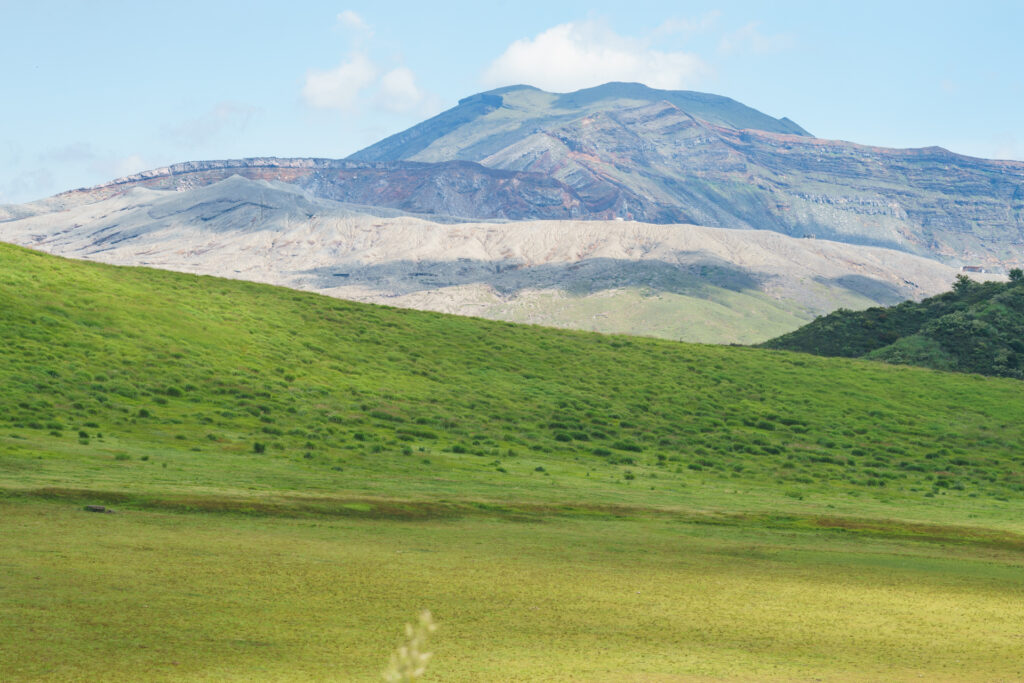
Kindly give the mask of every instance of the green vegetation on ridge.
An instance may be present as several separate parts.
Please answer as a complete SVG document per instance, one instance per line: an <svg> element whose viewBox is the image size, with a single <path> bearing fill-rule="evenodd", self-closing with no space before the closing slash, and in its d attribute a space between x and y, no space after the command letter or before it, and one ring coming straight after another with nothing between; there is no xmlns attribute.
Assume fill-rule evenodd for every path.
<svg viewBox="0 0 1024 683"><path fill-rule="evenodd" d="M840 310L816 320L799 329L763 343L760 347L805 352L823 356L860 357L893 363L1024 379L1024 272L1014 270L1008 283L977 283L962 275L957 278L952 291L918 302L907 301L893 307L875 307L862 311Z"/></svg>
<svg viewBox="0 0 1024 683"><path fill-rule="evenodd" d="M6 463L22 486L106 486L209 487L376 492L409 497L426 487L451 495L507 498L509 488L550 501L552 482L568 477L600 501L631 499L622 484L655 489L648 502L675 504L674 493L689 483L743 482L779 497L820 486L856 494L881 489L917 498L937 494L1005 497L1023 490L1018 452L1024 443L1024 406L1015 384L977 383L959 376L734 348L707 347L570 332L370 306L242 282L70 262L3 246L0 285L4 300L0 437ZM26 467L22 458L35 453L52 454Z"/></svg>
<svg viewBox="0 0 1024 683"><path fill-rule="evenodd" d="M363 305L252 283L69 261L0 244L0 567L0 678L7 680L378 680L405 620L428 607L439 621L427 680L940 680L1015 680L1024 670L1018 642L1024 538L1021 511L1024 400L1015 381L761 350L596 335ZM83 513L86 502L112 505L117 515Z"/></svg>

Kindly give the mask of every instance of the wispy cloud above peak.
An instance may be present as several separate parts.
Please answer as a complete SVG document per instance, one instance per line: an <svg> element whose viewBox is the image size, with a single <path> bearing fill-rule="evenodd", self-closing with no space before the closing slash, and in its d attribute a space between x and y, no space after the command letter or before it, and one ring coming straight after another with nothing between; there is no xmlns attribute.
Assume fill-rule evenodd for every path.
<svg viewBox="0 0 1024 683"><path fill-rule="evenodd" d="M402 113L416 110L427 98L426 93L418 86L414 73L408 67L400 66L389 71L380 78L376 101L381 108L394 112Z"/></svg>
<svg viewBox="0 0 1024 683"><path fill-rule="evenodd" d="M359 14L352 10L344 10L337 15L337 21L339 26L352 31L361 33L372 34L372 29Z"/></svg>
<svg viewBox="0 0 1024 683"><path fill-rule="evenodd" d="M601 21L590 20L560 24L533 37L514 41L485 71L482 79L487 87L523 83L554 91L569 91L593 86L612 81L638 81L653 87L675 89L690 87L710 70L697 55L681 51L664 51L652 48L648 40L620 35Z"/></svg>
<svg viewBox="0 0 1024 683"><path fill-rule="evenodd" d="M347 58L334 68L323 70L311 69L307 72L302 92L303 101L312 108L351 112L358 110L383 112L393 114L432 114L439 105L437 97L427 92L420 86L412 69L393 57L391 66L382 66L379 57L373 51L373 29L355 11L345 10L337 16L338 24L354 34L352 41L353 46Z"/></svg>
<svg viewBox="0 0 1024 683"><path fill-rule="evenodd" d="M304 99L311 107L325 109L335 109L345 111L353 107L362 91L373 83L380 72L365 54L357 52L333 69L325 70L310 70L307 74L302 93Z"/></svg>

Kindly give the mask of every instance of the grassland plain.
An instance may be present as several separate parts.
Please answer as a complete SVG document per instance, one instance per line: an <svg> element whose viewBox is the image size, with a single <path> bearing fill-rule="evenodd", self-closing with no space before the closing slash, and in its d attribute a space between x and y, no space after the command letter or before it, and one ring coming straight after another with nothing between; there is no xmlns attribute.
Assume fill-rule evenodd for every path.
<svg viewBox="0 0 1024 683"><path fill-rule="evenodd" d="M1024 673L1019 611L1024 583L1022 518L1024 402L1020 382L754 349L703 346L530 327L357 304L250 283L72 262L0 244L0 506L4 575L0 582L0 673L8 679L374 679L406 620L428 607L440 622L431 674L436 680L946 679L1018 680ZM112 504L120 514L93 515L79 511L84 503Z"/></svg>
<svg viewBox="0 0 1024 683"><path fill-rule="evenodd" d="M91 515L69 506L37 501L0 503L4 529L2 633L5 680L377 680L405 622L429 604L441 626L433 638L429 681L563 680L638 681L699 680L1021 680L1020 607L1024 594L1019 549L772 529L755 524L716 526L636 515L621 519L560 518L525 524L487 515L453 520L389 520L293 518L129 510L115 515Z"/></svg>

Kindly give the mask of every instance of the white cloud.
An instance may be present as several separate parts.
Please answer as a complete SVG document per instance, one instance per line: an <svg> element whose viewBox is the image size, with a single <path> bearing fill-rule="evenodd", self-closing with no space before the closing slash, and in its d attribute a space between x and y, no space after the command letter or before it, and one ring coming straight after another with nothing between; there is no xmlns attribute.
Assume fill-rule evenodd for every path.
<svg viewBox="0 0 1024 683"><path fill-rule="evenodd" d="M131 156L108 158L100 161L92 165L92 170L96 173L111 180L135 174L148 169L153 168L139 155L129 155Z"/></svg>
<svg viewBox="0 0 1024 683"><path fill-rule="evenodd" d="M351 10L345 10L337 15L337 20L339 25L347 29L357 32L368 33L372 33L371 29L359 14Z"/></svg>
<svg viewBox="0 0 1024 683"><path fill-rule="evenodd" d="M424 91L417 86L414 74L409 68L402 66L393 69L384 74L380 79L376 98L376 102L381 108L395 112L407 112L418 108L424 101L426 97Z"/></svg>
<svg viewBox="0 0 1024 683"><path fill-rule="evenodd" d="M420 87L413 71L397 59L388 67L379 66L380 62L370 56L374 54L372 42L373 30L359 15L350 9L337 14L338 25L350 31L352 47L349 58L331 70L308 70L302 92L303 100L311 107L349 112L356 109L390 113L427 115L435 113L440 106L439 98Z"/></svg>
<svg viewBox="0 0 1024 683"><path fill-rule="evenodd" d="M260 111L259 108L241 103L224 101L217 104L211 110L196 118L165 128L165 134L177 144L194 147L203 146L227 132L244 130L253 116Z"/></svg>
<svg viewBox="0 0 1024 683"><path fill-rule="evenodd" d="M692 86L709 69L697 55L679 51L667 52L653 49L643 40L618 35L601 21L584 21L558 25L534 37L515 41L484 71L483 80L489 87L524 83L552 91L563 92L599 85L611 81L638 81L657 88L678 89Z"/></svg>
<svg viewBox="0 0 1024 683"><path fill-rule="evenodd" d="M332 69L324 71L310 70L307 74L302 93L304 99L311 107L327 109L349 110L354 106L361 92L373 83L377 78L379 71L364 53L355 53L349 60Z"/></svg>
<svg viewBox="0 0 1024 683"><path fill-rule="evenodd" d="M718 48L723 52L730 53L748 51L758 54L767 54L779 52L793 47L794 41L792 37L786 34L765 35L759 31L759 22L750 22L739 29L722 37Z"/></svg>

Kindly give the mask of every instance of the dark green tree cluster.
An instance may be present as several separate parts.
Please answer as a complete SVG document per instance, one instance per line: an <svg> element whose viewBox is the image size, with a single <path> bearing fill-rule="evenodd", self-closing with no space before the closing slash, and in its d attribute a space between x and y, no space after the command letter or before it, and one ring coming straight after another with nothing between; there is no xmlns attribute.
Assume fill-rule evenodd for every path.
<svg viewBox="0 0 1024 683"><path fill-rule="evenodd" d="M799 351L826 356L857 357L957 371L1024 379L1024 271L1017 267L1009 272L1009 281L979 283L962 274L957 276L951 291L919 302L908 301L889 308L876 307L857 312L842 309L815 321L795 331L764 343L762 347Z"/></svg>

